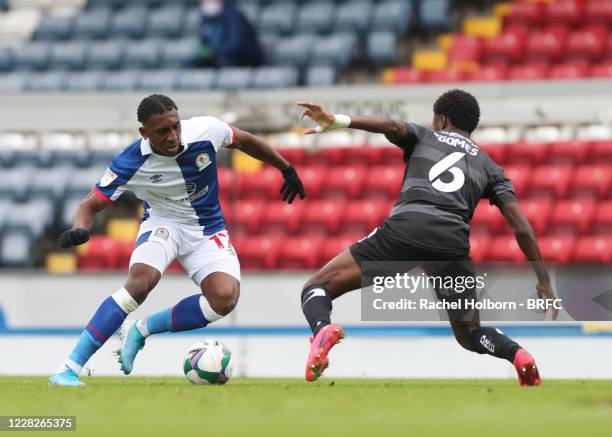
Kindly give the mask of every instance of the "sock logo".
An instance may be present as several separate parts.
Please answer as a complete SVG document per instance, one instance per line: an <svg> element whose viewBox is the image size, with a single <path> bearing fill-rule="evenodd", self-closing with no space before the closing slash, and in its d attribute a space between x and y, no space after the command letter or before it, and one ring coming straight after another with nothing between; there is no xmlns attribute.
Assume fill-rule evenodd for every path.
<svg viewBox="0 0 612 437"><path fill-rule="evenodd" d="M305 306L308 301L313 298L318 296L321 297L325 297L326 295L325 291L321 288L316 288L318 289L313 289L308 292L305 296L305 298L303 301L302 306Z"/></svg>
<svg viewBox="0 0 612 437"><path fill-rule="evenodd" d="M480 339L480 344L486 349L493 354L495 353L495 343L489 339L483 334Z"/></svg>

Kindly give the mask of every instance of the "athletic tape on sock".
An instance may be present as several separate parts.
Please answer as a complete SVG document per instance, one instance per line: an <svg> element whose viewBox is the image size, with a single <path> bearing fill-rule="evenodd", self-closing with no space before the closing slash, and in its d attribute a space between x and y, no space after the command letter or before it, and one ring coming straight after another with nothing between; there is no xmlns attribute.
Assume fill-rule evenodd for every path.
<svg viewBox="0 0 612 437"><path fill-rule="evenodd" d="M218 314L214 311L205 297L201 296L199 300L200 307L204 316L208 322L212 323L224 317L224 316Z"/></svg>
<svg viewBox="0 0 612 437"><path fill-rule="evenodd" d="M121 289L112 295L112 297L119 307L127 314L131 313L137 309L139 305L133 298L125 288L121 288Z"/></svg>

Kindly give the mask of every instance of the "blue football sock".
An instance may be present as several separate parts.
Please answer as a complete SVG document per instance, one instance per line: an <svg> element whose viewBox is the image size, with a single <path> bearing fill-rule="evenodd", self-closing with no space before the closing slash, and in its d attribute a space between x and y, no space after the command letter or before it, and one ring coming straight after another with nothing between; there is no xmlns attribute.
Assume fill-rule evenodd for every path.
<svg viewBox="0 0 612 437"><path fill-rule="evenodd" d="M146 336L159 333L170 332L186 331L205 327L211 322L217 320L222 317L214 313L206 300L201 294L186 297L173 307L165 309L146 318L146 332L141 332ZM205 309L209 314L210 321L204 314Z"/></svg>

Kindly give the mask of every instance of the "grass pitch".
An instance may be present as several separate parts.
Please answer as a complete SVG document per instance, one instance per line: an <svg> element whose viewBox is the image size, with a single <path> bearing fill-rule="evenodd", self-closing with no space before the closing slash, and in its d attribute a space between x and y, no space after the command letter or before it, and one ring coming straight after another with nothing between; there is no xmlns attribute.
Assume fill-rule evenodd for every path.
<svg viewBox="0 0 612 437"><path fill-rule="evenodd" d="M539 388L520 388L514 380L386 380L324 379L314 385L295 379L264 379L236 378L225 386L192 386L184 378L84 378L88 385L81 389L49 387L45 377L0 377L0 415L77 415L77 434L87 436L230 436L385 436L390 435L433 436L519 436L612 435L612 381L547 381Z"/></svg>

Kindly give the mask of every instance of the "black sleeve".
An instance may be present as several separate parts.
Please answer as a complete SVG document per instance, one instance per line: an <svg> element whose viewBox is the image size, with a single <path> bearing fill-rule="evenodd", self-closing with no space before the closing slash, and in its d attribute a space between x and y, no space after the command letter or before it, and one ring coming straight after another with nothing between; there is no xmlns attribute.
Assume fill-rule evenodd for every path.
<svg viewBox="0 0 612 437"><path fill-rule="evenodd" d="M483 197L489 199L491 204L498 206L498 207L504 204L517 201L514 186L510 179L508 179L504 173L502 168L496 164L488 157L487 171L488 177L488 182L484 192Z"/></svg>
<svg viewBox="0 0 612 437"><path fill-rule="evenodd" d="M400 137L395 138L391 138L387 137L392 143L403 149L406 153L411 154L414 148L419 141L424 137L428 130L428 129L422 126L412 123L408 123L404 122L404 124L407 129L407 134Z"/></svg>

